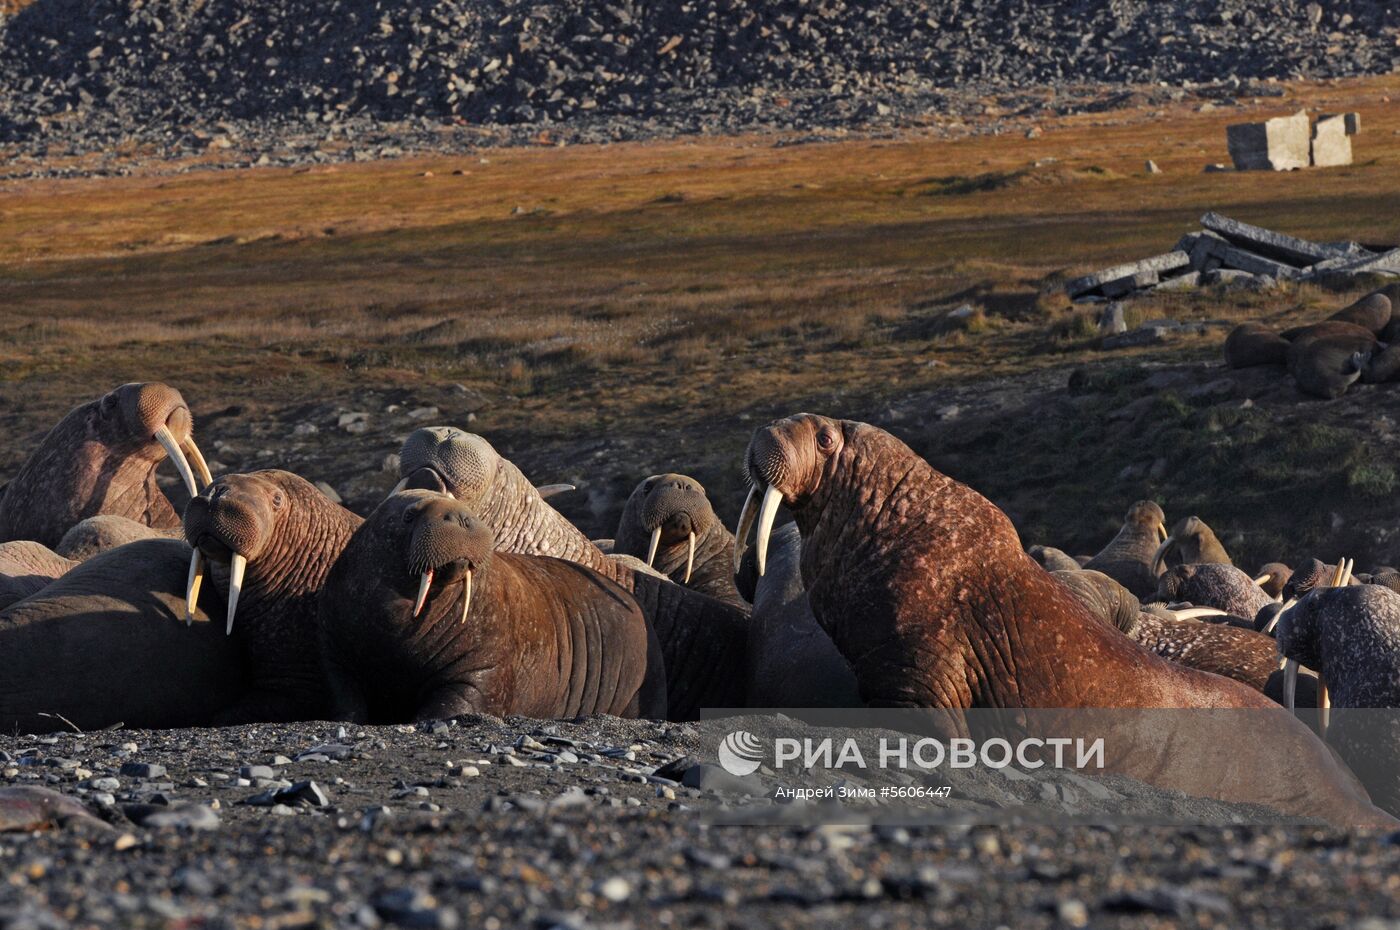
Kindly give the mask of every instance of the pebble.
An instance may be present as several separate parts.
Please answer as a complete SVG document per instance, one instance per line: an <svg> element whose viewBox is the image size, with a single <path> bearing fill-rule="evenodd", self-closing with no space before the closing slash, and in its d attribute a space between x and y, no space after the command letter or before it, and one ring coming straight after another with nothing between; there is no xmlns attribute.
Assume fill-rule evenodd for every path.
<svg viewBox="0 0 1400 930"><path fill-rule="evenodd" d="M154 779L166 777L167 771L165 766L160 764L128 762L122 764L119 771L120 775L124 777L142 779Z"/></svg>

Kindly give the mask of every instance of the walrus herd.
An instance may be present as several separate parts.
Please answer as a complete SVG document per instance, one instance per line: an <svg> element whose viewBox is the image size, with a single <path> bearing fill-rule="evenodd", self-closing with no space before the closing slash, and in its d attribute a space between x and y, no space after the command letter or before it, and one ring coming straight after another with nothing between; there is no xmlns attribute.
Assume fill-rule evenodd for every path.
<svg viewBox="0 0 1400 930"><path fill-rule="evenodd" d="M1400 315L1394 312L1395 303L1400 302L1400 285L1393 284L1372 293L1319 322L1276 333L1262 322L1250 321L1233 328L1224 345L1224 357L1228 368L1240 368L1275 365L1286 368L1301 393L1329 400L1342 396L1356 382L1372 384L1400 380Z"/></svg>
<svg viewBox="0 0 1400 930"><path fill-rule="evenodd" d="M311 719L404 722L468 713L569 718L597 713L692 720L705 708L846 706L1053 711L1055 727L1084 731L1091 719L1115 732L1109 768L1158 785L1352 825L1390 823L1331 747L1282 705L1335 709L1334 734L1343 708L1400 704L1400 594L1345 565L1240 571L1205 522L1189 515L1169 530L1160 503L1139 501L1100 554L1076 559L1043 545L1026 551L1008 517L976 491L938 472L895 437L869 424L801 414L757 430L741 462L752 489L732 534L697 481L679 473L648 477L635 488L611 546L598 546L546 502L546 494L482 437L446 425L416 430L403 444L398 484L367 518L350 512L289 471L212 476L195 442L193 417L177 389L158 383L122 386L60 420L0 495L0 726L10 729L197 726ZM1210 738L1201 728L1081 715L1109 711L1250 714L1246 743ZM168 458L182 477L181 513L156 484L155 468ZM1400 810L1400 790L1366 781L1387 811Z"/></svg>

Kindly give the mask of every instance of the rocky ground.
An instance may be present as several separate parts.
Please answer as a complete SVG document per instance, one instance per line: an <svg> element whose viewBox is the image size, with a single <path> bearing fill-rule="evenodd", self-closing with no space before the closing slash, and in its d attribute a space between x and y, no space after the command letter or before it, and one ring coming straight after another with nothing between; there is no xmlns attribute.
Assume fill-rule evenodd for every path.
<svg viewBox="0 0 1400 930"><path fill-rule="evenodd" d="M1027 0L923 0L917 3L788 0L771 3L694 0L647 4L633 2L453 0L406 4L374 0L179 3L172 0L38 0L0 22L0 139L14 157L52 158L102 152L104 159L65 171L123 172L147 158L208 156L221 164L282 164L386 157L406 151L456 151L486 144L644 139L683 133L882 130L979 118L978 132L1003 131L1006 116L1072 112L1116 105L1127 92L1158 103L1196 92L1207 101L1278 93L1273 81L1389 73L1396 65L1400 13L1380 0L1189 3L1095 2L1052 6Z"/></svg>
<svg viewBox="0 0 1400 930"><path fill-rule="evenodd" d="M1285 912L1292 926L1384 930L1399 913L1391 879L1400 856L1394 837L1266 825L1254 812L1174 798L1122 779L1068 782L1063 775L1029 788L1000 774L956 782L951 800L926 810L920 824L862 814L829 819L787 816L768 826L747 825L776 780L764 774L741 784L709 763L720 737L736 727L760 728L754 717L680 725L598 718L567 722L465 718L413 727L261 726L205 731L120 731L0 739L0 785L45 786L80 801L89 813L34 832L0 834L0 925L9 929L82 926L363 927L757 927L762 926L1273 927ZM1048 827L1018 812L1018 798L1040 797L1047 784L1054 814L1077 813L1096 825ZM1135 826L1125 814L1147 808L1187 826Z"/></svg>

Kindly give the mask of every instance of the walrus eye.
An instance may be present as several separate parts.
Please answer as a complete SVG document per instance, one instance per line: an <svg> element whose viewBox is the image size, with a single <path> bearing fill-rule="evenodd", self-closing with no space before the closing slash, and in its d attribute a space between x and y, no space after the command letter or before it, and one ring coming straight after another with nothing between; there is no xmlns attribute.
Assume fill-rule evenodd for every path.
<svg viewBox="0 0 1400 930"><path fill-rule="evenodd" d="M818 433L817 440L817 445L820 451L826 453L830 453L835 449L837 441L834 431L828 429L824 429Z"/></svg>
<svg viewBox="0 0 1400 930"><path fill-rule="evenodd" d="M280 508L284 502L284 498L282 492L278 491L273 493L272 504L274 508Z"/></svg>

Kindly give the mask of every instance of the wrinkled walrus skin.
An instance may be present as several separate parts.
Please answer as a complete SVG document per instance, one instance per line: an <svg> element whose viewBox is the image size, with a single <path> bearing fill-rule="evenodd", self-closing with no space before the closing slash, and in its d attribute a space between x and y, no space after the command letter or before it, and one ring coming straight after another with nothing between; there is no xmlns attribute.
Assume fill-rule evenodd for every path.
<svg viewBox="0 0 1400 930"><path fill-rule="evenodd" d="M1400 715L1372 709L1400 709L1400 594L1379 585L1316 588L1304 596L1280 618L1276 632L1280 653L1315 671L1328 688L1333 709L1327 739L1356 769L1381 807L1400 814Z"/></svg>
<svg viewBox="0 0 1400 930"><path fill-rule="evenodd" d="M579 563L620 584L634 596L661 642L667 681L667 714L673 720L696 720L702 708L736 708L745 706L744 675L748 619L747 611L676 584L633 569L605 555L584 534L548 504L514 464L496 452L484 438L450 427L421 428L408 437L401 452L401 474L407 488L447 492L464 503L495 533L497 551L550 556Z"/></svg>
<svg viewBox="0 0 1400 930"><path fill-rule="evenodd" d="M1110 542L1085 565L1084 569L1102 572L1121 584L1139 598L1148 597L1155 589L1160 572L1154 558L1159 542L1159 533L1165 533L1165 515L1159 505L1152 501L1138 501L1127 511L1122 528Z"/></svg>
<svg viewBox="0 0 1400 930"><path fill-rule="evenodd" d="M1109 769L1163 787L1226 800L1262 803L1293 815L1351 824L1395 823L1369 801L1360 786L1303 724L1262 695L1235 681L1181 667L1154 656L1095 619L1070 592L1024 553L1009 518L981 495L933 469L899 440L871 425L800 414L756 431L744 461L758 499L778 498L792 511L802 536L802 574L817 618L855 670L862 697L874 706L937 708L1195 708L1166 728L1129 723L1107 736ZM1227 745L1196 728L1202 710L1245 709L1257 741L1248 746ZM769 508L762 508L757 523L761 547ZM1066 711L1056 718L1072 729L1079 717ZM738 536L752 520L747 505ZM1249 776L1220 778L1225 769ZM1097 722L1124 718L1095 714Z"/></svg>
<svg viewBox="0 0 1400 930"><path fill-rule="evenodd" d="M734 586L732 561L734 538L717 516L703 486L693 478L677 474L653 475L640 483L629 497L621 516L614 541L613 552L648 560L654 538L656 545L651 565L675 582L743 609L745 605Z"/></svg>
<svg viewBox="0 0 1400 930"><path fill-rule="evenodd" d="M57 714L86 731L122 724L130 728L167 728L211 725L222 711L241 697L248 683L242 651L224 633L222 607L213 596L202 598L192 626L184 624L185 586L190 548L178 540L147 540L107 552L77 566L37 594L0 612L0 728L7 732L44 732L69 729Z"/></svg>
<svg viewBox="0 0 1400 930"><path fill-rule="evenodd" d="M184 517L185 540L200 550L210 576L204 587L214 587L227 604L230 578L228 567L235 552L247 560L246 576L234 616L225 621L232 624L231 639L246 651L253 681L248 693L219 717L220 725L324 718L331 699L318 656L318 599L327 575L362 519L326 498L314 485L287 471L266 470L221 476L187 505Z"/></svg>
<svg viewBox="0 0 1400 930"><path fill-rule="evenodd" d="M192 439L193 421L181 393L167 385L156 382L124 385L96 400L74 408L49 432L0 495L0 541L33 540L55 550L67 531L84 519L101 514L120 515L156 529L176 530L180 519L157 483L155 469L168 455L154 436L163 426L193 461L198 455Z"/></svg>
<svg viewBox="0 0 1400 930"><path fill-rule="evenodd" d="M359 722L392 723L441 718L467 713L518 714L540 718L569 718L595 714L664 717L665 685L659 647L634 599L618 585L575 563L551 558L494 552L492 532L460 502L436 492L406 490L385 500L355 534L330 574L321 602L321 642L339 717ZM425 577L428 587L418 616L413 613Z"/></svg>
<svg viewBox="0 0 1400 930"><path fill-rule="evenodd" d="M1234 566L1217 563L1194 563L1172 567L1160 578L1155 592L1157 600L1168 603L1187 602L1194 606L1216 608L1236 617L1252 619L1273 600L1253 578Z"/></svg>
<svg viewBox="0 0 1400 930"><path fill-rule="evenodd" d="M12 541L0 544L0 610L36 593L73 568L77 563L61 556L41 544L30 541Z"/></svg>

